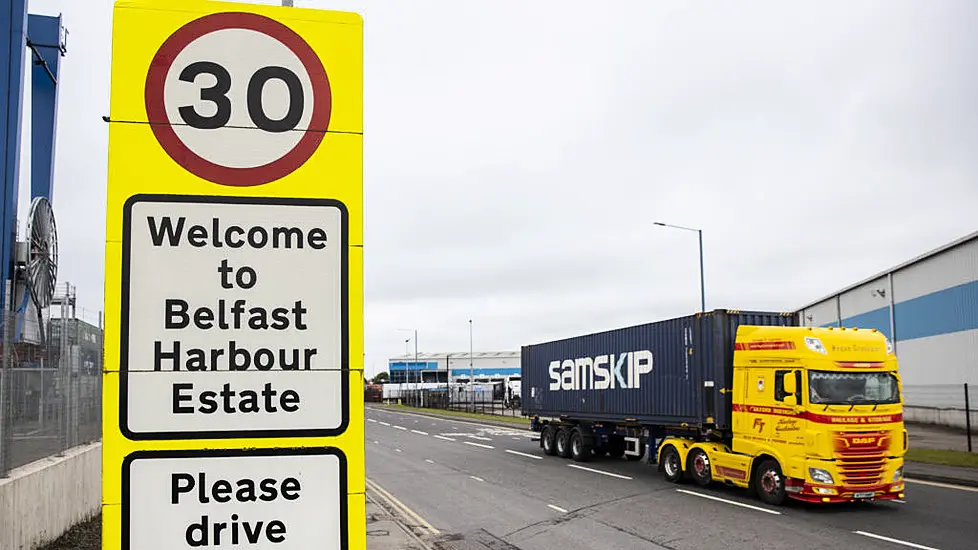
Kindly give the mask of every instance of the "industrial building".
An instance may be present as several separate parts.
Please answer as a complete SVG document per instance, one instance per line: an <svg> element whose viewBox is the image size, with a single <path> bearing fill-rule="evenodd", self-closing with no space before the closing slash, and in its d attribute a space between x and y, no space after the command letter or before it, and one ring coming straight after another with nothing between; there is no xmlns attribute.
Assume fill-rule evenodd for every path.
<svg viewBox="0 0 978 550"><path fill-rule="evenodd" d="M978 274L978 231L843 289L797 310L804 326L876 328L893 342L899 362L908 421L921 421L964 427L965 383L970 385L970 410L978 410ZM978 420L978 414L972 412L972 420Z"/></svg>
<svg viewBox="0 0 978 550"><path fill-rule="evenodd" d="M470 352L423 353L402 355L388 359L388 368L391 384L405 383L468 383L470 376ZM520 351L483 351L471 353L472 372L476 383L515 380L520 379Z"/></svg>

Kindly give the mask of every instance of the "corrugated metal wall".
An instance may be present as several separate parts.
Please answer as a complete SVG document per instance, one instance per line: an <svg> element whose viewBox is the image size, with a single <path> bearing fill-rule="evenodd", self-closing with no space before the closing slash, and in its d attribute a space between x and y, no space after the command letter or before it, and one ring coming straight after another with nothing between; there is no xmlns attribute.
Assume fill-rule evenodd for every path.
<svg viewBox="0 0 978 550"><path fill-rule="evenodd" d="M953 247L896 270L799 311L804 325L817 326L843 325L878 329L895 341L905 390L905 400L908 405L957 408L963 408L963 383L978 386L978 236Z"/></svg>

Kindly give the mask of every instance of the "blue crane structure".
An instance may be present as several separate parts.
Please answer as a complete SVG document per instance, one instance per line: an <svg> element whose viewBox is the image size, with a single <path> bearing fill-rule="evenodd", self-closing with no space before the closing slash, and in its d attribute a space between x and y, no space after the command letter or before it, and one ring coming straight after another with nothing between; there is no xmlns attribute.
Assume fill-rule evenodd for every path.
<svg viewBox="0 0 978 550"><path fill-rule="evenodd" d="M27 308L26 293L21 305L14 287L18 227L17 222L25 77L25 60L31 63L31 199L42 197L53 203L53 185L59 82L61 59L66 53L67 32L63 26L61 15L51 16L28 13L27 0L4 0L0 13L0 28L3 34L0 44L0 121L2 136L0 143L0 173L3 179L2 196L0 203L0 303L7 313L16 311L18 315L15 342L21 339L20 331Z"/></svg>

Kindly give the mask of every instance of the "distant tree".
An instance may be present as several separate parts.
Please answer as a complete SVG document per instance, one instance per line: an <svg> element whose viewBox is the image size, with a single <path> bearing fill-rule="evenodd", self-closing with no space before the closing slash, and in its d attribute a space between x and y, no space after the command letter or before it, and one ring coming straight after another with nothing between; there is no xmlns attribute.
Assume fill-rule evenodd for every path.
<svg viewBox="0 0 978 550"><path fill-rule="evenodd" d="M389 372L381 372L373 377L372 382L375 384L383 384L389 382Z"/></svg>

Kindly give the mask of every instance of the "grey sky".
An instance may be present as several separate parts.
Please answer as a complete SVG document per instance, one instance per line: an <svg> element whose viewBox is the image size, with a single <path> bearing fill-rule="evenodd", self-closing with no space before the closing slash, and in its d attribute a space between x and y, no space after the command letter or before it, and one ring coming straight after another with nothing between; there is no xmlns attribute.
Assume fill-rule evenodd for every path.
<svg viewBox="0 0 978 550"><path fill-rule="evenodd" d="M849 2L827 5L775 2L373 2L296 0L296 6L358 10L365 18L366 365L369 374L385 368L387 356L404 352L405 328L419 328L420 351L466 350L469 318L474 319L476 349L510 349L546 339L691 313L700 307L696 234L652 226L654 220L704 228L707 307L789 310L976 229L978 195L978 77L974 73L973 33L978 5L970 0ZM61 247L61 279L77 284L82 305L93 312L101 308L105 201L106 127L99 117L108 112L111 1L31 0L32 12L64 13L70 34L63 76L55 204Z"/></svg>

